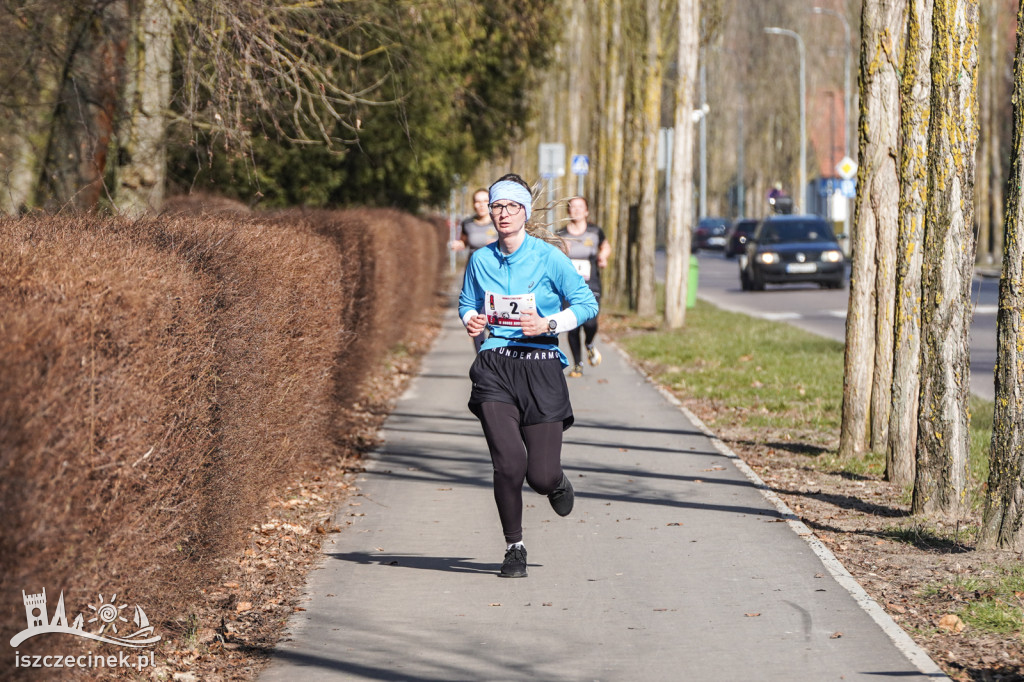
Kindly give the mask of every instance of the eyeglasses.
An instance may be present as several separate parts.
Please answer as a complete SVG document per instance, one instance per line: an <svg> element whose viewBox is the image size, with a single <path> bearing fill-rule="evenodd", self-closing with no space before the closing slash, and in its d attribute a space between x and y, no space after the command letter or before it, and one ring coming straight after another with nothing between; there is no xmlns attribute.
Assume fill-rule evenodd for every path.
<svg viewBox="0 0 1024 682"><path fill-rule="evenodd" d="M523 206L518 203L513 202L511 203L503 204L493 203L489 204L490 213L497 216L500 216L503 209L509 216L517 215L522 210Z"/></svg>

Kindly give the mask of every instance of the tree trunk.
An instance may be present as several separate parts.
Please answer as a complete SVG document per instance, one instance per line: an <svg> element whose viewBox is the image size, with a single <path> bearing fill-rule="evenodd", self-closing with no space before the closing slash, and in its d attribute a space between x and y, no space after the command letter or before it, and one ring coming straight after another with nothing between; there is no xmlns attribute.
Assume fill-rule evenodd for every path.
<svg viewBox="0 0 1024 682"><path fill-rule="evenodd" d="M622 0L612 0L609 21L609 43L607 69L608 91L606 125L607 149L607 159L602 162L604 181L603 197L604 201L603 226L607 238L612 245L615 257L610 260L606 275L607 298L614 304L620 304L627 299L621 272L626 269L625 253L626 229L621 217L622 177L624 170L626 80L622 52Z"/></svg>
<svg viewBox="0 0 1024 682"><path fill-rule="evenodd" d="M62 3L28 8L20 3L19 20L6 22L0 32L0 61L7 69L0 90L0 108L4 111L5 119L0 127L0 213L12 215L38 207L39 183L43 172L54 121L53 117L66 69L62 56L66 51L64 44L68 37L71 14Z"/></svg>
<svg viewBox="0 0 1024 682"><path fill-rule="evenodd" d="M1000 38L1001 33L998 18L998 8L995 9L992 23L990 42L990 55L988 69L990 73L990 99L989 114L986 138L990 149L988 170L990 191L989 195L990 233L990 262L1000 262L1002 255L1004 212L1004 194L1003 167L1004 152L1001 141L1002 115L1005 110L999 65L1001 61ZM1008 157L1010 150L1005 150Z"/></svg>
<svg viewBox="0 0 1024 682"><path fill-rule="evenodd" d="M693 202L693 164L694 128L691 116L694 108L694 85L696 81L699 50L699 37L700 5L698 0L678 0L677 72L672 157L672 180L669 192L670 204L666 240L665 323L670 328L681 328L685 323L686 305L690 264L689 259L691 236L688 224Z"/></svg>
<svg viewBox="0 0 1024 682"><path fill-rule="evenodd" d="M860 67L861 99L860 117L859 162L853 243L853 258L847 320L840 453L843 457L864 453L869 431L869 403L872 399L876 346L875 342L877 309L874 298L879 270L876 264L882 247L892 249L890 244L879 241L879 231L898 224L899 194L898 152L899 114L898 38L905 26L906 2L902 0L888 2L865 0L862 11L862 39ZM888 301L879 301L884 316L891 318ZM886 393L885 404L887 410L890 396ZM891 270L881 276L893 276Z"/></svg>
<svg viewBox="0 0 1024 682"><path fill-rule="evenodd" d="M975 185L976 209L975 216L977 236L976 257L979 264L992 262L990 249L992 217L991 206L991 179L990 172L992 155L997 153L991 146L989 123L991 119L990 110L993 103L992 96L994 82L991 78L993 70L986 64L984 68L979 68L978 79L979 120L980 134L978 143L977 160L978 169ZM980 50L991 34L990 27L998 11L992 2L979 8L980 21L978 30L982 40Z"/></svg>
<svg viewBox="0 0 1024 682"><path fill-rule="evenodd" d="M637 250L641 177L639 164L632 162L623 162L624 186L620 203L620 216L621 236L616 259L623 263L618 272L620 289L631 310L636 310L637 276ZM627 109L626 138L627 150L624 154L624 158L633 160L642 158L642 108L636 105L636 92L632 92L630 105Z"/></svg>
<svg viewBox="0 0 1024 682"><path fill-rule="evenodd" d="M1019 349L1024 347L1024 194L1021 189L1024 184L1024 1L1019 16L1014 77L1011 181L1008 185L1006 217L997 327L997 359L995 375L995 395L994 424L991 444L988 488L978 548L1000 547L1018 552L1024 551L1024 480L1021 475L1024 455L1024 356Z"/></svg>
<svg viewBox="0 0 1024 682"><path fill-rule="evenodd" d="M643 141L641 161L641 194L639 230L637 247L638 251L637 314L643 316L657 315L656 300L655 267L657 195L657 145L660 122L662 86L660 0L646 0L646 10L647 46L644 71L643 114Z"/></svg>
<svg viewBox="0 0 1024 682"><path fill-rule="evenodd" d="M132 17L131 34L128 50L124 99L125 117L118 136L119 148L115 204L119 211L128 215L139 215L149 211L160 211L164 197L167 156L166 147L167 112L171 102L171 74L173 58L173 6L169 0L141 0L137 14Z"/></svg>
<svg viewBox="0 0 1024 682"><path fill-rule="evenodd" d="M963 507L967 480L969 440L969 359L970 289L975 251L973 224L974 157L977 137L977 0L935 0L933 20L931 119L929 138L929 201L926 214L922 287L922 344L917 466L913 499L913 513L958 516Z"/></svg>
<svg viewBox="0 0 1024 682"><path fill-rule="evenodd" d="M83 210L95 209L101 198L110 198L104 182L109 148L116 124L123 70L125 43L123 39L127 14L126 2L112 2L95 11L87 7L69 23L72 36L68 41L70 47L65 57L66 68L55 112L41 185L41 198L44 208L53 211L69 208Z"/></svg>
<svg viewBox="0 0 1024 682"><path fill-rule="evenodd" d="M927 203L928 168L926 163L928 142L929 104L931 84L930 65L933 0L911 0L909 4L907 38L902 81L902 128L900 217L896 267L897 272L892 392L886 453L886 479L894 483L907 486L914 481L920 358L920 289L925 207Z"/></svg>
<svg viewBox="0 0 1024 682"><path fill-rule="evenodd" d="M610 28L610 6L606 1L590 7L598 14L597 38L594 42L597 63L595 79L597 85L596 96L597 106L587 107L591 112L596 147L591 158L591 168L592 182L588 189L589 202L592 208L592 214L599 225L607 226L610 222L605 211L606 195L603 183L606 173L607 158L609 149L608 122L611 112L608 106L610 81L608 67ZM605 231L606 239L612 239L606 226Z"/></svg>
<svg viewBox="0 0 1024 682"><path fill-rule="evenodd" d="M37 182L41 173L45 143L41 148L32 142L42 137L48 144L48 132L51 124L47 117L38 111L24 111L8 120L13 130L0 136L0 157L4 162L0 179L0 213L15 215L33 206L35 199Z"/></svg>

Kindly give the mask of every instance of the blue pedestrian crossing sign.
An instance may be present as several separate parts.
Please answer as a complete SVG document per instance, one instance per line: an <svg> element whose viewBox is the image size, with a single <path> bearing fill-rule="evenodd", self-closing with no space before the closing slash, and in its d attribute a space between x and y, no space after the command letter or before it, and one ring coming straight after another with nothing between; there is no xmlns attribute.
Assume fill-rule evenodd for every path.
<svg viewBox="0 0 1024 682"><path fill-rule="evenodd" d="M572 173L578 175L586 175L589 171L589 159L587 155L575 155L572 157L571 170Z"/></svg>

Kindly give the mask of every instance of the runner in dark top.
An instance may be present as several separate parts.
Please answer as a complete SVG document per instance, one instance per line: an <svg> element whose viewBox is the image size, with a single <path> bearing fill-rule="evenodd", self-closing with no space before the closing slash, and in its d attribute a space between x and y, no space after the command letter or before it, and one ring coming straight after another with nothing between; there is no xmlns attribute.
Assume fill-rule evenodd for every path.
<svg viewBox="0 0 1024 682"><path fill-rule="evenodd" d="M466 218L460 223L459 232L456 238L450 245L453 251L457 252L468 249L470 255L479 249L493 242L499 237L491 218L488 207L489 193L487 189L479 188L473 194L474 216ZM475 349L478 353L484 341L488 336L484 333L471 338Z"/></svg>
<svg viewBox="0 0 1024 682"><path fill-rule="evenodd" d="M588 222L589 212L588 203L584 197L578 196L569 200L568 207L570 222L557 233L567 244L569 257L590 288L599 304L601 296L601 270L606 267L611 248L601 228ZM568 344L574 360L569 372L569 377L576 378L581 377L583 373L580 334L582 328L589 364L594 367L600 364L602 357L594 342L598 329L598 317L594 317L582 325L571 330L567 334Z"/></svg>
<svg viewBox="0 0 1024 682"><path fill-rule="evenodd" d="M478 249L496 240L498 235L492 222L488 209L488 189L478 189L473 193L474 216L466 218L460 223L459 232L455 239L450 243L451 249L457 252L468 248L470 255Z"/></svg>

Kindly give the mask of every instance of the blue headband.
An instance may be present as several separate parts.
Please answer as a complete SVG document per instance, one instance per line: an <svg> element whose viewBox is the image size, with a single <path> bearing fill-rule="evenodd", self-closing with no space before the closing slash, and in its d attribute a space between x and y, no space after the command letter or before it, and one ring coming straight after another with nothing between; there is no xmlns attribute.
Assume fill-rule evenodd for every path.
<svg viewBox="0 0 1024 682"><path fill-rule="evenodd" d="M489 204L501 199L514 201L525 207L526 220L529 221L532 213L532 196L529 190L516 182L507 180L497 182L489 188Z"/></svg>

